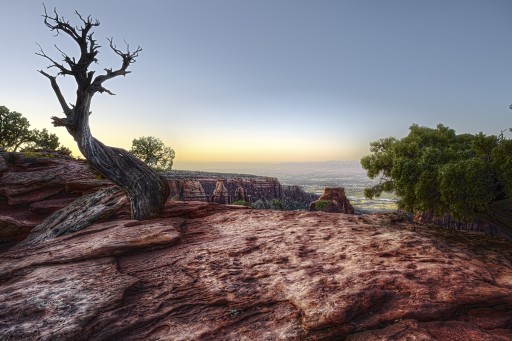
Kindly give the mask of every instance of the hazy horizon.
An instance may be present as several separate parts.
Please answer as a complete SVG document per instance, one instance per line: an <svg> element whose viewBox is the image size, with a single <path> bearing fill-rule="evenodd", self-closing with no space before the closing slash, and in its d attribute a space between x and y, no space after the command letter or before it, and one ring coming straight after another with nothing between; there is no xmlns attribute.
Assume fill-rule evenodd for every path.
<svg viewBox="0 0 512 341"><path fill-rule="evenodd" d="M90 123L93 136L108 145L129 149L134 138L154 135L176 150L176 165L188 161L256 162L356 160L369 153L369 142L388 136L404 137L412 123L432 127L441 122L460 133L497 134L511 123L509 105L512 101L512 46L510 42L512 1L487 1L433 1L417 2L402 0L378 1L371 0L315 1L292 0L243 2L231 0L200 1L186 0L119 3L95 0L84 2L49 0L44 2L49 11L56 7L58 13L73 24L80 23L74 10L101 20L94 36L101 46L98 64L91 67L99 74L106 68L120 66L120 60L108 47L107 38L111 36L121 49L124 39L134 48L139 44L143 49L129 75L108 81L105 86L117 95L97 94L92 101ZM41 3L22 1L2 1L0 5L0 37L4 51L0 65L0 104L27 117L33 128L46 128L77 154L77 146L65 129L52 127L50 116L62 116L62 111L47 79L36 71L48 67L47 60L35 55L39 43L48 55L60 61L60 54L55 45L72 55L78 50L65 34L54 36L43 23ZM75 88L73 79L60 77L58 81L68 102L74 102Z"/></svg>

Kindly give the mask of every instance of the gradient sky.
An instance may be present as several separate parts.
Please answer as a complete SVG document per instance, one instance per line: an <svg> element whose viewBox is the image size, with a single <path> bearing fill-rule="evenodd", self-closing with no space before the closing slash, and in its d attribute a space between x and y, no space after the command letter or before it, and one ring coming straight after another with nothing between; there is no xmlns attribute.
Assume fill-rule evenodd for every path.
<svg viewBox="0 0 512 341"><path fill-rule="evenodd" d="M433 127L440 122L460 132L496 134L512 125L512 112L507 108L512 102L512 3L508 0L348 1L253 0L97 1L60 1L45 1L48 10L56 7L60 15L78 24L74 10L101 20L94 37L105 47L100 50L98 72L106 67L118 67L120 62L108 47L106 38L112 36L122 47L124 38L133 47L139 45L144 49L127 77L114 79L105 84L117 96L95 95L92 104L91 129L95 137L107 144L129 149L133 138L152 135L160 138L176 151L176 163L194 161L317 161L358 159L368 153L368 142L387 136L405 137L412 122ZM40 1L0 1L0 104L24 114L35 128L47 128L58 135L64 144L76 151L76 146L64 128L52 128L50 116L63 114L47 79L35 71L47 67L47 61L35 55L39 42L49 56L60 57L53 44L72 54L78 51L67 36L53 36L41 20L43 9ZM61 86L69 102L74 102L74 84L71 78L61 79Z"/></svg>

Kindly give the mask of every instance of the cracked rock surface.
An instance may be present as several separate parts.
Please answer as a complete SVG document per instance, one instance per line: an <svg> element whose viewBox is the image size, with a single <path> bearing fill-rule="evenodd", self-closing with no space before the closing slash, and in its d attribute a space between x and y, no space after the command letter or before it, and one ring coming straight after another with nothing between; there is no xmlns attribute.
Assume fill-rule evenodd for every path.
<svg viewBox="0 0 512 341"><path fill-rule="evenodd" d="M31 340L344 340L512 340L512 244L507 240L403 223L397 215L367 215L359 216L318 212L285 212L279 211L208 208L205 203L174 203L170 217L147 221L116 220L93 225L84 230L0 254L0 339ZM179 216L180 208L187 216Z"/></svg>

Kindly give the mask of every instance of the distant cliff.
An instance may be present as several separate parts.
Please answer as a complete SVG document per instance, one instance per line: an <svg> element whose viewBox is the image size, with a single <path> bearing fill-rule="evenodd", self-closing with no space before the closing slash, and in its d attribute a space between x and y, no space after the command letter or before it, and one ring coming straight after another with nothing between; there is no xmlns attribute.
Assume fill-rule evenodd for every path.
<svg viewBox="0 0 512 341"><path fill-rule="evenodd" d="M175 171L165 172L166 179L168 179L171 187L171 197L176 200L187 201L202 201L211 203L228 204L241 200L251 203L257 203L265 207L270 207L270 202L274 199L278 199L281 203L284 209L290 210L297 209L307 209L310 203L319 197L315 194L306 192L298 186L281 185L276 178L241 174L218 173L193 171Z"/></svg>

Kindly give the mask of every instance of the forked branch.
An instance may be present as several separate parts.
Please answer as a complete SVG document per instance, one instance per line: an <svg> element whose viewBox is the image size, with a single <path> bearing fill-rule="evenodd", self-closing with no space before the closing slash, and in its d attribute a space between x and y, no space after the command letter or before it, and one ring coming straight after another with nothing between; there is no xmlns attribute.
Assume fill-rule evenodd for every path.
<svg viewBox="0 0 512 341"><path fill-rule="evenodd" d="M126 52L119 50L113 42L113 38L108 39L110 48L118 55L122 58L122 64L120 68L116 70L109 68L104 69L105 74L97 76L94 80L92 84L93 91L112 93L108 90L103 87L102 83L108 80L118 76L124 76L131 72L126 70L130 65L130 64L134 63L142 50L142 49L139 45L136 50L132 52L130 52L129 46L126 42Z"/></svg>
<svg viewBox="0 0 512 341"><path fill-rule="evenodd" d="M94 78L94 71L87 70L93 62L96 63L99 46L93 36L94 32L90 31L95 27L100 25L99 20L93 20L90 16L84 17L77 12L75 12L82 23L82 27L73 26L54 10L53 14L49 14L44 6L44 23L51 31L55 31L57 36L61 31L70 36L80 46L80 56L78 60L74 57L69 56L55 45L55 47L61 54L62 60L65 64L58 62L46 54L41 48L36 54L49 60L52 63L47 68L57 68L59 71L57 75L70 75L74 76L77 83L82 89L88 89L92 96L95 92L114 94L103 86L104 82L112 78L119 76L124 76L129 73L128 68L135 61L142 49L139 46L135 51L131 52L127 43L125 53L117 48L112 38L108 39L110 48L123 60L120 68L116 70L109 68L104 69L105 73ZM60 102L62 103L59 93L56 92Z"/></svg>

